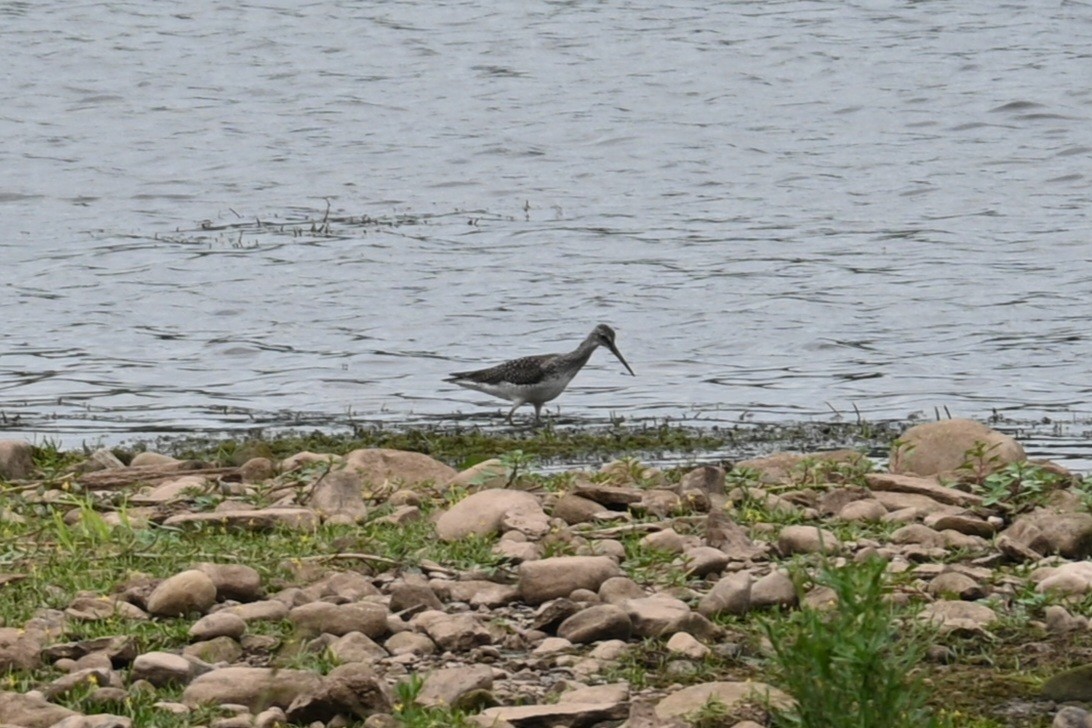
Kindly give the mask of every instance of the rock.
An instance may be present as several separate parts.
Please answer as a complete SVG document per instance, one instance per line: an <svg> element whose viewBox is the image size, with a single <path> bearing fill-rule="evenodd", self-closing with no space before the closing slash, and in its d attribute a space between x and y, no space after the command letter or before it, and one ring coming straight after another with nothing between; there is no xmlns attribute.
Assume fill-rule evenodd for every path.
<svg viewBox="0 0 1092 728"><path fill-rule="evenodd" d="M1006 534L1002 534L995 540L995 545L1001 555L1013 561L1020 562L1033 562L1039 560L1043 554L1030 548L1011 536Z"/></svg>
<svg viewBox="0 0 1092 728"><path fill-rule="evenodd" d="M504 513L500 522L500 531L521 534L527 538L534 540L539 540L551 531L550 517L543 511L536 498L536 503L534 507L519 507L511 509Z"/></svg>
<svg viewBox="0 0 1092 728"><path fill-rule="evenodd" d="M192 501L195 496L206 493L211 490L205 477L197 475L187 475L166 480L149 489L143 489L133 496L132 502L138 504L152 504L150 505L173 503L181 501Z"/></svg>
<svg viewBox="0 0 1092 728"><path fill-rule="evenodd" d="M53 724L50 728L131 728L132 722L130 718L126 717L101 713L87 715L74 715ZM100 689L91 695L93 700L107 689ZM121 691L123 695L126 691Z"/></svg>
<svg viewBox="0 0 1092 728"><path fill-rule="evenodd" d="M943 535L926 526L919 524L910 524L896 530L890 534L889 541L893 544L915 544L930 548L943 548L947 545Z"/></svg>
<svg viewBox="0 0 1092 728"><path fill-rule="evenodd" d="M631 505L641 501L644 492L640 489L632 486L611 485L604 483L595 483L585 482L577 485L573 492L577 496L591 500L611 510L626 510Z"/></svg>
<svg viewBox="0 0 1092 728"><path fill-rule="evenodd" d="M31 671L41 667L41 656L46 636L40 632L29 632L22 629L6 627L0 627L0 671L5 673L15 670Z"/></svg>
<svg viewBox="0 0 1092 728"><path fill-rule="evenodd" d="M1092 701L1092 664L1085 664L1056 674L1045 680L1041 688L1041 694L1044 698L1058 702L1070 701L1087 702Z"/></svg>
<svg viewBox="0 0 1092 728"><path fill-rule="evenodd" d="M735 463L733 470L738 471L748 470L757 471L760 477L760 482L768 485L783 484L792 482L792 477L806 456L800 453L790 452L778 452L766 456L742 460Z"/></svg>
<svg viewBox="0 0 1092 728"><path fill-rule="evenodd" d="M197 564L194 568L206 574L212 581L216 589L217 598L221 600L233 600L243 602L251 602L262 598L264 594L261 583L261 575L252 567L241 564L220 564L205 562Z"/></svg>
<svg viewBox="0 0 1092 728"><path fill-rule="evenodd" d="M542 605L534 614L532 629L543 632L555 632L562 622L581 610L580 606L570 599L566 598L559 598Z"/></svg>
<svg viewBox="0 0 1092 728"><path fill-rule="evenodd" d="M262 509L243 509L234 511L187 513L182 513L169 517L163 525L175 527L195 526L210 524L230 530L254 532L264 532L284 528L305 531L314 531L320 524L318 515L310 509L293 507L274 507Z"/></svg>
<svg viewBox="0 0 1092 728"><path fill-rule="evenodd" d="M519 586L482 581L473 582L462 582L468 589L473 586L473 591L469 593L468 598L461 601L467 601L474 607L484 606L490 608L499 607L519 600Z"/></svg>
<svg viewBox="0 0 1092 728"><path fill-rule="evenodd" d="M252 667L224 667L198 676L183 691L182 700L187 706L194 707L204 704L221 705L227 703L245 705L253 713L275 706L286 709L300 695L317 691L321 688L322 679L317 673L305 670Z"/></svg>
<svg viewBox="0 0 1092 728"><path fill-rule="evenodd" d="M374 714L386 714L393 710L392 697L385 681L370 667L360 662L337 666L322 678L318 687L302 693L293 700L286 712L289 723L329 722L339 716L353 716L357 718L366 718Z"/></svg>
<svg viewBox="0 0 1092 728"><path fill-rule="evenodd" d="M726 478L724 469L719 467L706 465L698 467L686 473L682 478L679 484L680 493L692 490L699 490L709 494L724 494Z"/></svg>
<svg viewBox="0 0 1092 728"><path fill-rule="evenodd" d="M680 554L684 549L684 540L673 528L667 528L662 530L651 533L643 537L640 542L644 547L673 554Z"/></svg>
<svg viewBox="0 0 1092 728"><path fill-rule="evenodd" d="M1092 562L1081 561L1061 564L1057 567L1051 567L1033 572L1032 578L1037 581L1036 592L1043 594L1050 593L1056 596L1082 596L1092 591Z"/></svg>
<svg viewBox="0 0 1092 728"><path fill-rule="evenodd" d="M702 490L694 489L685 489L680 492L681 503L679 507L681 511L695 513L709 513L714 507L714 501L709 494ZM725 500L723 495L714 495L717 509Z"/></svg>
<svg viewBox="0 0 1092 728"><path fill-rule="evenodd" d="M513 513L541 516L548 519L535 496L527 492L510 490L492 489L477 492L465 498L442 514L436 522L436 530L438 537L447 542L457 541L472 534L485 535L499 532L506 516Z"/></svg>
<svg viewBox="0 0 1092 728"><path fill-rule="evenodd" d="M421 656L433 654L436 650L436 644L426 635L413 632L399 632L388 638L384 644L385 649L392 655L416 655Z"/></svg>
<svg viewBox="0 0 1092 728"><path fill-rule="evenodd" d="M121 687L121 678L108 667L102 668L87 668L75 670L52 681L43 688L42 692L47 699L54 699L67 695L76 690L89 690L96 686Z"/></svg>
<svg viewBox="0 0 1092 728"><path fill-rule="evenodd" d="M854 522L875 523L881 521L888 511L879 500L871 498L867 499L856 500L843 506L837 515L839 519Z"/></svg>
<svg viewBox="0 0 1092 728"><path fill-rule="evenodd" d="M940 534L944 540L944 547L952 549L957 549L964 550L968 552L985 552L989 550L991 545L989 540L978 536L967 535L957 531L949 529L944 531Z"/></svg>
<svg viewBox="0 0 1092 728"><path fill-rule="evenodd" d="M398 526L402 526L422 520L423 514L419 507L410 505L404 505L396 507L388 514L372 521L373 524L382 523L389 523Z"/></svg>
<svg viewBox="0 0 1092 728"><path fill-rule="evenodd" d="M166 652L150 652L139 655L132 663L132 680L144 679L156 687L162 687L173 684L186 685L193 675L194 669L190 661L179 655Z"/></svg>
<svg viewBox="0 0 1092 728"><path fill-rule="evenodd" d="M818 553L831 554L838 553L841 549L841 544L837 537L830 531L813 526L795 525L790 525L782 528L778 541L778 549L782 556L788 556L800 553Z"/></svg>
<svg viewBox="0 0 1092 728"><path fill-rule="evenodd" d="M302 451L282 460L279 465L280 471L286 473L301 469L305 467L318 464L331 466L342 462L343 458L339 455L324 453L316 453L308 451Z"/></svg>
<svg viewBox="0 0 1092 728"><path fill-rule="evenodd" d="M612 512L606 509L600 504L593 500L573 494L568 493L559 498L553 509L553 517L561 519L570 525L594 521L611 517Z"/></svg>
<svg viewBox="0 0 1092 728"><path fill-rule="evenodd" d="M459 708L461 699L475 691L493 689L493 669L486 665L470 665L436 670L427 675L416 702L425 707Z"/></svg>
<svg viewBox="0 0 1092 728"><path fill-rule="evenodd" d="M356 662L372 663L377 660L389 657L388 651L361 632L349 632L329 645L328 652L341 664Z"/></svg>
<svg viewBox="0 0 1092 728"><path fill-rule="evenodd" d="M743 615L750 609L752 584L753 580L751 574L747 572L737 572L723 578L715 584L708 594L701 599L697 608L699 613L711 619L721 614Z"/></svg>
<svg viewBox="0 0 1092 728"><path fill-rule="evenodd" d="M286 604L277 600L263 600L257 602L235 605L222 610L240 616L245 622L258 621L279 621L288 617L289 610Z"/></svg>
<svg viewBox="0 0 1092 728"><path fill-rule="evenodd" d="M508 467L500 459L495 458L486 460L458 473L446 484L448 488L460 487L472 491L491 489L503 489L508 486L511 473Z"/></svg>
<svg viewBox="0 0 1092 728"><path fill-rule="evenodd" d="M577 612L563 621L558 628L557 635L574 643L587 643L611 639L628 640L634 630L631 619L623 609L612 604L599 604Z"/></svg>
<svg viewBox="0 0 1092 728"><path fill-rule="evenodd" d="M680 512L682 505L682 498L672 490L655 489L642 492L641 500L630 507L634 512L655 515L662 519L668 518L671 514Z"/></svg>
<svg viewBox="0 0 1092 728"><path fill-rule="evenodd" d="M715 510L710 512L706 519L705 528L705 540L708 546L722 550L731 560L742 561L747 561L764 553L764 548L755 545L748 535L746 530L731 520L727 514L720 510Z"/></svg>
<svg viewBox="0 0 1092 728"><path fill-rule="evenodd" d="M776 606L791 607L796 604L798 598L793 581L786 573L779 571L774 571L756 580L750 590L750 606L755 609Z"/></svg>
<svg viewBox="0 0 1092 728"><path fill-rule="evenodd" d="M865 478L877 499L879 499L878 491L892 492L924 496L938 503L966 508L982 505L983 500L981 496L940 485L935 478L887 473L868 473Z"/></svg>
<svg viewBox="0 0 1092 728"><path fill-rule="evenodd" d="M1056 553L1068 559L1084 559L1092 555L1092 514L1059 512L1047 509L1041 509L1021 516L1002 534L1031 550L1043 555Z"/></svg>
<svg viewBox="0 0 1092 728"><path fill-rule="evenodd" d="M65 616L77 621L90 622L102 619L121 619L146 620L147 616L141 608L130 604L115 597L103 597L83 596L76 597L64 612Z"/></svg>
<svg viewBox="0 0 1092 728"><path fill-rule="evenodd" d="M476 618L469 614L448 615L441 612L429 611L420 614L412 620L423 627L427 635L442 649L454 652L467 652L476 647L492 643L492 636L488 629Z"/></svg>
<svg viewBox="0 0 1092 728"><path fill-rule="evenodd" d="M253 484L260 483L273 478L276 473L276 466L274 462L267 457L260 456L247 459L239 468L239 474L241 479L244 484Z"/></svg>
<svg viewBox="0 0 1092 728"><path fill-rule="evenodd" d="M129 463L130 467L138 467L153 466L162 467L177 464L182 462L171 456L151 451L144 451L135 454Z"/></svg>
<svg viewBox="0 0 1092 728"><path fill-rule="evenodd" d="M687 575L701 577L719 573L727 567L730 561L728 555L719 549L708 546L699 546L686 549L684 553L684 562Z"/></svg>
<svg viewBox="0 0 1092 728"><path fill-rule="evenodd" d="M388 611L383 605L365 602L341 604L319 601L301 605L290 610L288 617L305 636L312 636L324 633L340 636L353 632L360 632L373 639L384 636L388 631L387 621Z"/></svg>
<svg viewBox="0 0 1092 728"><path fill-rule="evenodd" d="M1074 706L1065 706L1056 714L1052 723L1052 728L1092 728L1092 715L1087 710Z"/></svg>
<svg viewBox="0 0 1092 728"><path fill-rule="evenodd" d="M628 600L623 607L632 621L635 635L641 637L666 637L683 630L704 639L711 639L719 633L719 629L702 615L692 611L686 603L662 593L648 597Z"/></svg>
<svg viewBox="0 0 1092 728"><path fill-rule="evenodd" d="M358 470L367 484L380 485L391 482L410 488L414 488L428 484L444 486L458 474L453 468L424 454L383 448L368 448L355 450L347 454L344 459L346 467Z"/></svg>
<svg viewBox="0 0 1092 728"><path fill-rule="evenodd" d="M970 634L981 634L985 632L986 628L995 622L997 618L996 614L990 607L974 602L941 600L926 606L919 614L919 619L937 624L944 635L954 632Z"/></svg>
<svg viewBox="0 0 1092 728"><path fill-rule="evenodd" d="M351 522L362 522L368 513L363 497L364 483L361 473L355 469L348 468L328 471L313 485L307 505L324 517L340 516Z"/></svg>
<svg viewBox="0 0 1092 728"><path fill-rule="evenodd" d="M925 517L923 524L937 531L953 530L963 534L985 538L992 538L996 530L995 526L984 519L971 515L936 513Z"/></svg>
<svg viewBox="0 0 1092 728"><path fill-rule="evenodd" d="M505 540L503 539L493 546L492 552L496 555L505 559L518 563L525 561L533 561L543 558L544 550L540 544L531 542L519 542L512 540Z"/></svg>
<svg viewBox="0 0 1092 728"><path fill-rule="evenodd" d="M555 598L567 596L577 589L598 590L601 584L611 577L619 576L621 572L618 566L612 559L602 556L563 556L521 563L519 571L519 589L523 600L532 605L537 605Z"/></svg>
<svg viewBox="0 0 1092 728"><path fill-rule="evenodd" d="M109 448L100 448L91 454L90 459L81 465L88 472L98 470L121 470L127 467Z"/></svg>
<svg viewBox="0 0 1092 728"><path fill-rule="evenodd" d="M91 653L75 661L71 671L93 668L108 671L113 668L113 664L111 660L105 653L99 652L95 653ZM54 667L58 669L66 669L55 662Z"/></svg>
<svg viewBox="0 0 1092 728"><path fill-rule="evenodd" d="M227 636L237 640L247 629L247 622L236 614L226 611L218 611L203 617L190 626L189 635L195 640L211 640L215 637Z"/></svg>
<svg viewBox="0 0 1092 728"><path fill-rule="evenodd" d="M212 664L219 663L232 663L238 660L243 654L243 649L239 641L227 636L220 636L205 640L195 642L183 648L182 652L183 656L194 658L203 662Z"/></svg>
<svg viewBox="0 0 1092 728"><path fill-rule="evenodd" d="M0 480L10 481L28 479L34 474L33 448L28 442L16 440L0 440Z"/></svg>
<svg viewBox="0 0 1092 728"><path fill-rule="evenodd" d="M875 491L874 498L889 511L881 520L885 522L907 522L919 519L929 514L941 512L952 512L959 509L957 507L945 505L927 496L910 493Z"/></svg>
<svg viewBox="0 0 1092 728"><path fill-rule="evenodd" d="M1012 463L1024 461L1026 457L1023 447L1013 438L972 420L962 419L951 419L914 426L904 432L891 449L890 468L892 473L922 475L920 476L962 474L984 477ZM984 446L984 453L977 457L973 451Z"/></svg>
<svg viewBox="0 0 1092 728"><path fill-rule="evenodd" d="M665 719L656 715L654 702L646 702L642 700L633 700L630 704L630 710L628 719L620 728L687 728L691 726L690 722L681 717ZM745 728L740 724L736 723L732 728Z"/></svg>
<svg viewBox="0 0 1092 728"><path fill-rule="evenodd" d="M73 711L48 702L38 694L25 694L5 691L0 693L0 722L6 725L17 726L24 728L50 728L61 721L79 715Z"/></svg>
<svg viewBox="0 0 1092 728"><path fill-rule="evenodd" d="M617 721L626 717L628 710L625 702L613 703L588 703L561 702L554 704L491 707L480 713L485 722L480 725L486 726L501 725L505 722L518 727L570 726L577 728L599 724L608 721Z"/></svg>
<svg viewBox="0 0 1092 728"><path fill-rule="evenodd" d="M843 487L831 488L821 493L817 506L819 513L824 516L833 516L839 514L848 504L872 498L869 489L857 486L851 487L845 486Z"/></svg>
<svg viewBox="0 0 1092 728"><path fill-rule="evenodd" d="M336 597L338 602L357 602L371 596L379 596L381 592L372 583L366 575L353 571L332 573L307 587L306 592L322 598L331 597Z"/></svg>
<svg viewBox="0 0 1092 728"><path fill-rule="evenodd" d="M75 642L53 644L41 650L41 657L50 661L55 661L61 659L79 659L91 654L101 653L110 659L112 664L120 666L131 663L137 654L136 641L133 637L113 636ZM6 630L0 628L0 643L4 642L2 636Z"/></svg>
<svg viewBox="0 0 1092 728"><path fill-rule="evenodd" d="M148 597L147 606L148 613L157 616L183 616L192 612L203 614L216 602L216 587L208 575L196 569L191 569L180 573L166 579L157 586Z"/></svg>
<svg viewBox="0 0 1092 728"><path fill-rule="evenodd" d="M982 586L969 576L956 572L945 572L934 578L927 587L927 592L932 596L939 598L954 598L965 601L974 601L985 597L986 593Z"/></svg>
<svg viewBox="0 0 1092 728"><path fill-rule="evenodd" d="M392 612L402 612L408 610L421 610L425 609L442 610L443 606L440 600L432 589L427 586L419 584L411 584L401 581L395 583L390 589L390 598L389 607Z"/></svg>
<svg viewBox="0 0 1092 728"><path fill-rule="evenodd" d="M598 595L601 602L622 606L627 599L638 598L646 596L643 588L627 576L617 576L608 579L602 583L598 591Z"/></svg>
<svg viewBox="0 0 1092 728"><path fill-rule="evenodd" d="M1080 615L1076 616L1071 615L1064 607L1057 605L1049 605L1044 608L1044 614L1047 631L1056 634L1063 634L1078 631L1086 631L1090 628L1088 618Z"/></svg>
<svg viewBox="0 0 1092 728"><path fill-rule="evenodd" d="M758 681L734 682L723 681L698 684L675 691L658 702L655 708L655 714L661 720L668 720L689 715L699 710L713 699L721 704L729 714L746 703L768 704L773 707L788 709L794 703L789 696L776 688Z"/></svg>
<svg viewBox="0 0 1092 728"><path fill-rule="evenodd" d="M570 651L573 647L573 643L564 638L558 637L546 637L532 650L532 654L541 656L544 655L553 655Z"/></svg>
<svg viewBox="0 0 1092 728"><path fill-rule="evenodd" d="M274 707L260 712L254 716L253 728L282 728L287 725L287 717L282 709Z"/></svg>
<svg viewBox="0 0 1092 728"><path fill-rule="evenodd" d="M665 646L668 651L674 654L680 655L692 660L704 660L712 651L691 635L685 632L677 632L668 640Z"/></svg>

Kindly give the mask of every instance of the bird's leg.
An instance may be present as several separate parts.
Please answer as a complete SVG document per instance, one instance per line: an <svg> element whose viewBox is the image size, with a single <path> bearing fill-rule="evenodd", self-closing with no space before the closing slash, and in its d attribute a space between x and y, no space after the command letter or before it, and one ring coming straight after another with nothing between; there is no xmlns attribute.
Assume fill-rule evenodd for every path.
<svg viewBox="0 0 1092 728"><path fill-rule="evenodd" d="M540 403L533 403L535 411L535 419L534 421L536 425L540 423L540 415L542 404Z"/></svg>
<svg viewBox="0 0 1092 728"><path fill-rule="evenodd" d="M514 426L513 415L517 408L523 404L522 402L517 402L511 409L508 414L506 419L509 424Z"/></svg>

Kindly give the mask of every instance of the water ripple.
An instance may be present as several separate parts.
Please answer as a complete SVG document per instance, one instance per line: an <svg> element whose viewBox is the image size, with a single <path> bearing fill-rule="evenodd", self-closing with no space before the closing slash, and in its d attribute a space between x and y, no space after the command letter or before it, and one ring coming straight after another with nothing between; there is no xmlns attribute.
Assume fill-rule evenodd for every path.
<svg viewBox="0 0 1092 728"><path fill-rule="evenodd" d="M502 403L442 383L446 372L518 355L570 348L598 321L611 322L638 378L623 377L609 358L596 356L553 409L575 418L666 416L721 421L844 416L899 417L943 409L970 416L1088 417L1086 302L1092 293L1088 248L1092 93L1085 90L1092 21L1085 6L972 2L876 8L855 2L834 6L794 0L743 6L686 0L609 5L480 6L470 3L242 4L190 16L160 5L75 5L48 1L0 6L10 81L0 92L5 229L0 287L9 310L0 358L0 426L15 432L87 436L344 421L348 414L389 423L500 412Z"/></svg>

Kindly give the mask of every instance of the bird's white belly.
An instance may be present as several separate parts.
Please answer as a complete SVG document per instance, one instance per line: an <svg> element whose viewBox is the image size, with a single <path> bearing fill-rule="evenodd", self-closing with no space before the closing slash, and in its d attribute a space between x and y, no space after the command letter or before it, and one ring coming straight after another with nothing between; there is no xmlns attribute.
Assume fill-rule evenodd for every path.
<svg viewBox="0 0 1092 728"><path fill-rule="evenodd" d="M463 386L479 390L485 393L515 402L525 403L529 402L542 404L559 396L565 389L571 380L572 376L566 377L551 378L534 384L526 385L503 382L494 384L460 382Z"/></svg>

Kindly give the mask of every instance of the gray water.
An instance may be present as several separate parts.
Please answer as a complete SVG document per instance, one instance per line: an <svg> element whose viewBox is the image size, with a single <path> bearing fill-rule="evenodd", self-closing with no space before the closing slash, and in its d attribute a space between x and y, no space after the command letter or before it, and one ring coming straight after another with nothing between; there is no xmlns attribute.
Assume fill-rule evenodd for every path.
<svg viewBox="0 0 1092 728"><path fill-rule="evenodd" d="M1090 416L1088 302L1092 294L1092 4L1077 1L767 2L269 2L259 4L0 2L0 308L0 436L106 441L141 434L304 424L494 422L506 404L441 382L445 374L527 354L570 349L599 321L613 325L636 379L602 351L549 410L579 423L670 417L696 423L931 416L936 413L1084 423Z"/></svg>

